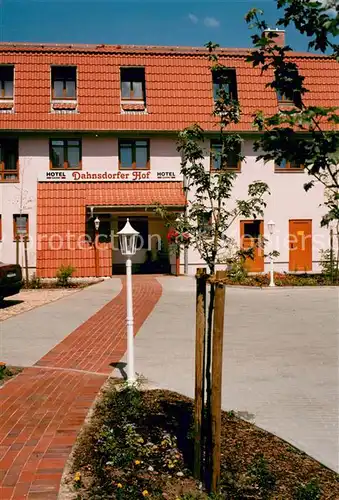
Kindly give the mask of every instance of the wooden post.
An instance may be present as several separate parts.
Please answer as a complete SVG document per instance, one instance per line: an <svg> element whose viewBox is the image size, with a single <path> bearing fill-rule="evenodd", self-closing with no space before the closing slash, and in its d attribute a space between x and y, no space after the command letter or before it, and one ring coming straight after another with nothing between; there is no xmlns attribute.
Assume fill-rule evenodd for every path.
<svg viewBox="0 0 339 500"><path fill-rule="evenodd" d="M195 356L195 395L194 418L194 477L198 479L202 478L202 424L204 408L204 361L205 345L206 323L206 270L198 267L196 277L196 333Z"/></svg>
<svg viewBox="0 0 339 500"><path fill-rule="evenodd" d="M214 312L213 333L212 360L212 386L211 409L212 443L212 473L211 490L214 494L218 491L220 479L221 445L221 407L222 385L223 346L224 326L225 302L225 285L217 281L226 277L226 271L218 271L216 275L215 308Z"/></svg>
<svg viewBox="0 0 339 500"><path fill-rule="evenodd" d="M96 277L99 277L99 263L98 246L98 240L99 236L98 234L98 230L96 230L95 231L94 249L95 251L95 271Z"/></svg>
<svg viewBox="0 0 339 500"><path fill-rule="evenodd" d="M331 227L330 232L330 266L331 282L333 285L334 281L334 261L333 256L334 258L333 245L333 230Z"/></svg>
<svg viewBox="0 0 339 500"><path fill-rule="evenodd" d="M28 264L28 252L27 247L28 237L26 234L24 237L24 254L25 268L25 272L26 282L28 285L29 281L29 277Z"/></svg>
<svg viewBox="0 0 339 500"><path fill-rule="evenodd" d="M16 264L19 265L19 250L20 236L18 235L17 234L15 238L16 240Z"/></svg>

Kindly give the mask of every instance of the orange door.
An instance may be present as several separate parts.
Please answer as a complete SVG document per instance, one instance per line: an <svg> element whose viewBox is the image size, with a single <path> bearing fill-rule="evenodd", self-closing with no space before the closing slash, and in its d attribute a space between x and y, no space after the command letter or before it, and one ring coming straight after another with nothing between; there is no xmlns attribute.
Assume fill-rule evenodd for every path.
<svg viewBox="0 0 339 500"><path fill-rule="evenodd" d="M262 243L264 232L264 220L252 220L250 221L240 221L240 226L241 248L246 249L253 248L253 258L249 257L246 259L245 266L248 272L264 272L264 251Z"/></svg>
<svg viewBox="0 0 339 500"><path fill-rule="evenodd" d="M312 270L312 220L289 220L289 271L308 271Z"/></svg>

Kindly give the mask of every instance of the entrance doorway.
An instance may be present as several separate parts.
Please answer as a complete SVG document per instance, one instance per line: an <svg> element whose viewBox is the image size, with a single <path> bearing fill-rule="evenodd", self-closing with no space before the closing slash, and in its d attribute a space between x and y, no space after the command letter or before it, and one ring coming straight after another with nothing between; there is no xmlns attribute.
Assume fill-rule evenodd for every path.
<svg viewBox="0 0 339 500"><path fill-rule="evenodd" d="M289 271L312 271L312 220L303 220L298 219L289 221Z"/></svg>
<svg viewBox="0 0 339 500"><path fill-rule="evenodd" d="M247 220L245 221L240 221L240 228L241 248L245 250L253 247L253 258L247 257L245 262L245 266L248 272L264 272L264 251L262 243L263 243L264 229L264 220Z"/></svg>
<svg viewBox="0 0 339 500"><path fill-rule="evenodd" d="M133 273L148 274L166 274L170 272L170 266L168 249L166 235L166 228L161 220L153 217L142 215L118 214L112 217L112 232L116 235L125 225L128 217L133 228L140 233L137 242L137 252L132 258ZM125 257L121 255L119 245L118 238L114 238L115 243L112 253L112 274L125 274Z"/></svg>

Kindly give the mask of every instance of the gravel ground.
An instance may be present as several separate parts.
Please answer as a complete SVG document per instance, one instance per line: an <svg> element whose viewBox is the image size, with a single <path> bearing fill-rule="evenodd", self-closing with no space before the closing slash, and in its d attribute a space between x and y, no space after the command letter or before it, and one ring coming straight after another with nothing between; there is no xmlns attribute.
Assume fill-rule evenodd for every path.
<svg viewBox="0 0 339 500"><path fill-rule="evenodd" d="M0 305L0 322L17 315L37 307L57 300L61 298L78 292L82 288L74 288L72 289L47 289L25 290L22 291L18 294L3 300L5 301Z"/></svg>

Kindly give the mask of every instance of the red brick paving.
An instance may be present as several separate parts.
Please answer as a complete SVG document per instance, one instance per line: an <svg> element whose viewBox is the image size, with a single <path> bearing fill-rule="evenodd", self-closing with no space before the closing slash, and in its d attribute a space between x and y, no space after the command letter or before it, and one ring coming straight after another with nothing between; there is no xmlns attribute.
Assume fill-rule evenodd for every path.
<svg viewBox="0 0 339 500"><path fill-rule="evenodd" d="M26 369L12 380L6 383L0 391L1 412L0 427L0 500L19 500L24 499L57 500L63 470L79 431L98 392L112 370L111 364L119 361L126 350L125 301L125 285L119 295L74 331L32 367ZM161 285L154 277L135 276L133 286L135 329L136 334L161 296Z"/></svg>

